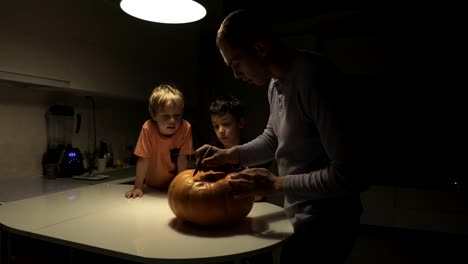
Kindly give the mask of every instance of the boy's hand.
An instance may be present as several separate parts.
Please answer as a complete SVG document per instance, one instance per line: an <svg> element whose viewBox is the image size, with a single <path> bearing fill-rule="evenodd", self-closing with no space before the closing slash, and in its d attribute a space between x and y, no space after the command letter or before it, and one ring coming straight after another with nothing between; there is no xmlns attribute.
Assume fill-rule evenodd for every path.
<svg viewBox="0 0 468 264"><path fill-rule="evenodd" d="M133 190L126 192L125 197L128 198L133 198L142 197L143 195L143 191L140 189L133 189Z"/></svg>
<svg viewBox="0 0 468 264"><path fill-rule="evenodd" d="M200 161L203 166L210 167L216 167L222 165L226 163L237 164L240 162L239 153L235 147L228 149L222 149L212 146L210 152L204 160ZM206 144L201 147L195 151L196 158L201 158L210 146L210 145Z"/></svg>

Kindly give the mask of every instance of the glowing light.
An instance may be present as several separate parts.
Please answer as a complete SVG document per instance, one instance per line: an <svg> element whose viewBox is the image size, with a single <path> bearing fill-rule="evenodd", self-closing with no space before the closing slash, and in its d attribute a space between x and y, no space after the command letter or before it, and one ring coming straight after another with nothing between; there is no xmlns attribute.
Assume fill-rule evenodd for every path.
<svg viewBox="0 0 468 264"><path fill-rule="evenodd" d="M132 16L144 20L154 22L170 24L175 24L188 23L200 20L206 15L206 9L200 4L191 0L121 0L120 6L123 11Z"/></svg>

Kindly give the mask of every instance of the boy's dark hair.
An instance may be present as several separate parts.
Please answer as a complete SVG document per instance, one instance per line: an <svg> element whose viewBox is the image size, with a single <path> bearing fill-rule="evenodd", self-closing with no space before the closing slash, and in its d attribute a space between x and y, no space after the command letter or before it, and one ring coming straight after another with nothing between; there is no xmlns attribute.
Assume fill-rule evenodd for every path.
<svg viewBox="0 0 468 264"><path fill-rule="evenodd" d="M210 104L209 111L210 115L219 115L223 114L228 113L232 114L237 120L239 120L244 117L244 110L242 105L239 99L233 96L229 95L223 95L218 97Z"/></svg>

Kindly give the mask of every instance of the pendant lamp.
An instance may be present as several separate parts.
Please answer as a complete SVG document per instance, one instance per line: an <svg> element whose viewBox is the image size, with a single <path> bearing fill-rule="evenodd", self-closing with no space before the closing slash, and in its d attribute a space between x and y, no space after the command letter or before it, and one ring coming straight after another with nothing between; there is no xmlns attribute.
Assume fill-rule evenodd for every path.
<svg viewBox="0 0 468 264"><path fill-rule="evenodd" d="M144 20L154 22L170 24L180 24L193 22L202 19L206 14L206 9L200 4L192 0L121 0L120 5L121 9L126 13L134 17Z"/></svg>

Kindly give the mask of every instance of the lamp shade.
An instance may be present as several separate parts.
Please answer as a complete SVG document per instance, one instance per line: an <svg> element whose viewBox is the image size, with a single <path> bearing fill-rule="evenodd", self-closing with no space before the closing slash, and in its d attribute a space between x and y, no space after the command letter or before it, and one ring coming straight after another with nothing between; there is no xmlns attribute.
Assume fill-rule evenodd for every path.
<svg viewBox="0 0 468 264"><path fill-rule="evenodd" d="M206 9L200 4L191 0L121 0L120 5L121 9L126 13L134 17L144 20L154 22L170 24L177 24L188 23L200 20L206 15Z"/></svg>

